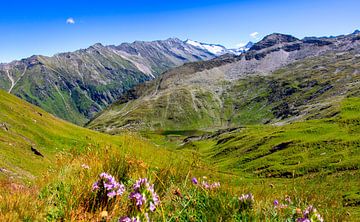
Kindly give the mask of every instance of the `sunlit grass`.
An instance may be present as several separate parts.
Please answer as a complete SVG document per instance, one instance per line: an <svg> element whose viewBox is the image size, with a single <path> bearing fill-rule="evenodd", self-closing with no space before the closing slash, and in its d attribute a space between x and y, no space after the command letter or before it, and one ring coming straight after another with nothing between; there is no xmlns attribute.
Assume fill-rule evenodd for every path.
<svg viewBox="0 0 360 222"><path fill-rule="evenodd" d="M200 221L217 221L221 220L236 221L241 219L252 220L266 220L272 217L269 212L274 210L273 201L290 195L299 207L305 208L308 204L313 204L322 212L326 199L320 199L319 192L303 193L303 190L290 190L291 184L287 184L282 181L275 181L271 184L264 180L248 179L233 175L220 173L204 164L198 163L190 157L177 155L177 162L172 159L171 153L165 153L160 157L165 161L157 162L144 156L134 156L125 152L121 148L109 147L100 148L89 147L85 153L80 154L72 153L70 158L67 154L60 157L56 167L56 172L47 172L42 178L38 178L32 186L21 185L17 182L7 182L20 187L9 193L7 185L1 187L0 193L2 201L0 205L0 219L13 220L70 220L97 221L102 219L105 210L109 220L115 220L128 214L131 203L127 197L133 183L139 178L146 177L155 184L155 190L160 195L161 204L151 217L154 221ZM94 204L94 194L92 186L101 172L108 172L127 187L127 192L107 205L100 207ZM207 176L207 181L221 181L220 189L208 190L200 185L193 185L190 179L195 176L201 181L202 176ZM240 210L238 197L243 194L252 192L255 198L253 207L245 212ZM129 136L124 139L124 144L133 145L138 143ZM286 214L277 216L274 220L281 221L290 216ZM343 218L343 214L333 216L337 219ZM313 192L307 187L302 187L307 192ZM295 187L301 188L301 184Z"/></svg>
<svg viewBox="0 0 360 222"><path fill-rule="evenodd" d="M283 126L252 126L205 140L192 142L180 147L188 133L174 131L162 133L141 133L145 138L137 133L123 133L117 136L106 135L69 124L47 114L41 110L10 96L5 96L0 102L3 115L0 119L7 124L9 131L0 129L1 163L0 204L0 221L43 221L62 220L99 221L106 215L107 220L115 220L130 214L131 202L128 197L132 185L138 178L148 178L155 186L155 190L160 195L161 204L151 216L154 221L283 221L291 216L288 212L275 210L273 203L275 199L282 200L287 196L291 197L294 206L303 209L309 205L314 205L326 221L355 221L359 216L360 186L358 142L358 99L349 99L342 105L343 110L339 117L328 119L306 121ZM122 196L103 206L94 205L94 194L92 186L102 171L112 175L126 186L127 190ZM191 177L201 178L207 175L207 180L221 182L220 189L210 191L192 184ZM241 212L238 197L251 192L254 196L253 207ZM273 147L288 141L294 142L275 152L269 152ZM45 157L39 157L31 152L30 146L36 147Z"/></svg>

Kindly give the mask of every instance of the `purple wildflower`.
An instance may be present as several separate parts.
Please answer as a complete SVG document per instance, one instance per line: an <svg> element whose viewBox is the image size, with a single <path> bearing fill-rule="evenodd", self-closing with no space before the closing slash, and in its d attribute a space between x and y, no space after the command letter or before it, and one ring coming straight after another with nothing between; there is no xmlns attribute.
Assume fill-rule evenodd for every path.
<svg viewBox="0 0 360 222"><path fill-rule="evenodd" d="M139 211L143 206L144 206L145 211L149 210L152 212L156 210L156 206L160 204L159 197L156 193L154 189L154 184L150 185L150 184L147 179L148 178L139 178L141 179L137 180L133 186L134 191L130 194L129 198L135 201L135 205L137 206Z"/></svg>
<svg viewBox="0 0 360 222"><path fill-rule="evenodd" d="M103 190L109 198L112 198L116 196L121 195L125 192L125 187L122 183L118 183L115 179L114 177L109 174L105 173L101 173L99 176L99 180L93 184L92 190L94 191Z"/></svg>
<svg viewBox="0 0 360 222"><path fill-rule="evenodd" d="M110 175L104 172L100 174L99 177L103 179L105 178L109 178L110 176Z"/></svg>
<svg viewBox="0 0 360 222"><path fill-rule="evenodd" d="M303 216L307 218L309 215L310 214L313 212L314 212L318 211L311 205L310 205L304 210L303 215Z"/></svg>
<svg viewBox="0 0 360 222"><path fill-rule="evenodd" d="M127 217L123 217L119 219L118 222L132 222L131 218Z"/></svg>
<svg viewBox="0 0 360 222"><path fill-rule="evenodd" d="M125 191L125 186L122 184L120 184L120 185L117 191L116 190L116 195L122 195Z"/></svg>
<svg viewBox="0 0 360 222"><path fill-rule="evenodd" d="M150 211L154 212L156 209L156 207L154 203L150 203L150 208L149 206Z"/></svg>
<svg viewBox="0 0 360 222"><path fill-rule="evenodd" d="M274 206L276 206L280 203L279 202L278 200L274 200L274 203L273 201Z"/></svg>
<svg viewBox="0 0 360 222"><path fill-rule="evenodd" d="M141 194L137 192L134 192L130 194L129 198L135 200L136 204L136 206L142 207L141 206L146 202L146 198Z"/></svg>
<svg viewBox="0 0 360 222"><path fill-rule="evenodd" d="M105 189L110 190L112 190L114 188L115 184L112 183L108 183L104 182L104 185Z"/></svg>
<svg viewBox="0 0 360 222"><path fill-rule="evenodd" d="M98 190L99 189L98 182L95 182L92 187L92 191Z"/></svg>
<svg viewBox="0 0 360 222"><path fill-rule="evenodd" d="M298 217L297 222L308 222L315 221L322 222L324 221L320 214L317 212L316 208L315 208L311 205L309 205L303 212L303 218L299 218Z"/></svg>
<svg viewBox="0 0 360 222"><path fill-rule="evenodd" d="M134 217L130 218L131 217L123 217L119 219L118 222L140 222L140 220Z"/></svg>
<svg viewBox="0 0 360 222"><path fill-rule="evenodd" d="M160 202L159 197L157 194L157 192L156 194L153 190L151 193L151 194L153 202L155 205L159 205Z"/></svg>
<svg viewBox="0 0 360 222"><path fill-rule="evenodd" d="M152 183L151 187L148 183L146 187L146 188L149 192L154 193L155 192L154 190L154 186Z"/></svg>
<svg viewBox="0 0 360 222"><path fill-rule="evenodd" d="M202 180L202 185L204 189L209 189L210 187L211 186L207 183L209 182L203 181Z"/></svg>
<svg viewBox="0 0 360 222"><path fill-rule="evenodd" d="M147 178L140 178L140 179L136 181L137 182L133 185L133 189L136 191L138 191L142 185L150 186L149 185L148 181L147 183Z"/></svg>
<svg viewBox="0 0 360 222"><path fill-rule="evenodd" d="M115 191L110 191L112 192L107 193L107 196L110 198L112 198L117 195Z"/></svg>
<svg viewBox="0 0 360 222"><path fill-rule="evenodd" d="M201 187L208 190L212 190L215 189L220 188L220 182L209 183L206 179L206 177L204 176L202 181L201 182ZM193 185L194 184L196 185L200 182L196 179L198 178L193 177L195 178L192 178Z"/></svg>

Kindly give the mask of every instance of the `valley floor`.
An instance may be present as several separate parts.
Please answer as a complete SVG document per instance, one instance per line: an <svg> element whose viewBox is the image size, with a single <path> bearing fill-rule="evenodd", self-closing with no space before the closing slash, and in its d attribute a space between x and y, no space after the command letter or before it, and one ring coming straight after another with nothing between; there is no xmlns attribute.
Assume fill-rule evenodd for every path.
<svg viewBox="0 0 360 222"><path fill-rule="evenodd" d="M107 135L72 125L62 121L29 104L0 92L0 107L2 111L0 135L1 159L0 208L0 221L116 221L120 218L129 216L122 221L133 221L132 217L144 220L148 217L153 221L296 221L300 218L316 221L356 221L360 216L360 178L359 165L360 99L351 97L342 103L341 112L338 116L327 119L305 121L282 126L256 125L220 132L184 131L165 131L133 133L125 133L115 136Z"/></svg>

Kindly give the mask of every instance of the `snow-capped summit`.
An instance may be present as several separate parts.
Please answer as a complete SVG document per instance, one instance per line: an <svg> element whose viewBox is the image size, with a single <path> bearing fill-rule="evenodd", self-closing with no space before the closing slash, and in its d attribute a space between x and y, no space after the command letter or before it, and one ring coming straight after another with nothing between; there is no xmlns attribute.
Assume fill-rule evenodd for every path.
<svg viewBox="0 0 360 222"><path fill-rule="evenodd" d="M196 41L190 40L189 39L184 42L188 44L189 44L195 47L203 49L215 55L222 55L228 53L228 51L224 46L217 44L212 44L204 43Z"/></svg>
<svg viewBox="0 0 360 222"><path fill-rule="evenodd" d="M240 55L240 54L245 52L249 50L254 44L253 42L249 41L248 43L238 48L230 49L228 50L230 54L231 53L236 54L236 55Z"/></svg>
<svg viewBox="0 0 360 222"><path fill-rule="evenodd" d="M225 47L221 45L217 44L212 44L204 43L187 39L189 40L183 41L187 44L189 44L197 48L199 48L207 51L217 56L229 53L239 55L242 53L247 51L252 47L254 43L250 42L241 47L232 49L228 49Z"/></svg>

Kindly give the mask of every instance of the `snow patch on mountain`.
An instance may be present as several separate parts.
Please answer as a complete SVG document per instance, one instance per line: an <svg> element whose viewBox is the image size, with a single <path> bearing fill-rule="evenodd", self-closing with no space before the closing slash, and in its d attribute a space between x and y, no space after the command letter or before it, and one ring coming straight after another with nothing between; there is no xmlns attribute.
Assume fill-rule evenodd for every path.
<svg viewBox="0 0 360 222"><path fill-rule="evenodd" d="M234 53L232 54L240 55L240 54L245 52L249 50L254 44L254 43L250 41L251 42L249 42L243 46L236 48L232 49L228 49L229 53Z"/></svg>
<svg viewBox="0 0 360 222"><path fill-rule="evenodd" d="M218 55L226 54L227 53L227 49L223 46L216 44L211 44L203 43L196 41L190 40L186 40L185 43L189 44L195 47L203 49L213 54Z"/></svg>
<svg viewBox="0 0 360 222"><path fill-rule="evenodd" d="M221 45L217 44L212 44L204 43L188 39L184 42L197 48L199 48L205 50L217 56L229 53L239 55L247 51L252 47L254 43L250 42L241 47L232 49L228 49L225 47Z"/></svg>

